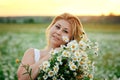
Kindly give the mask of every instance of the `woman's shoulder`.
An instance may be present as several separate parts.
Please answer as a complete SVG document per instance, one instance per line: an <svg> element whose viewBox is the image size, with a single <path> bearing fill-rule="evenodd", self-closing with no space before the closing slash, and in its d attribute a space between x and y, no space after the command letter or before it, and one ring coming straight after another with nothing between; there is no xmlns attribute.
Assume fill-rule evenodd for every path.
<svg viewBox="0 0 120 80"><path fill-rule="evenodd" d="M22 61L23 64L33 64L34 62L34 48L30 48L26 50L23 56Z"/></svg>
<svg viewBox="0 0 120 80"><path fill-rule="evenodd" d="M34 52L34 48L29 48L24 52L26 53L30 53Z"/></svg>
<svg viewBox="0 0 120 80"><path fill-rule="evenodd" d="M45 56L45 54L44 50L40 50L36 48L30 48L26 50L25 53L26 54L30 55L31 54L35 56L36 55L40 55L41 57Z"/></svg>
<svg viewBox="0 0 120 80"><path fill-rule="evenodd" d="M40 52L40 50L36 48L29 48L24 52L27 53L34 53L37 52L35 51Z"/></svg>
<svg viewBox="0 0 120 80"><path fill-rule="evenodd" d="M29 48L25 51L24 55L33 55L34 53L34 48Z"/></svg>

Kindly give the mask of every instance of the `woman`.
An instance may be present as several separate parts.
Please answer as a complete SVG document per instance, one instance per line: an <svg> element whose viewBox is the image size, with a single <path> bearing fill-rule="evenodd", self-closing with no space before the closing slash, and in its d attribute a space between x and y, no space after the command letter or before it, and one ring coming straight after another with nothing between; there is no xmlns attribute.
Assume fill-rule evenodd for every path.
<svg viewBox="0 0 120 80"><path fill-rule="evenodd" d="M74 39L78 41L80 41L81 37L80 37L84 32L83 27L80 21L77 17L72 15L68 13L63 13L65 14L62 14L54 18L52 22L49 27L48 27L46 31L47 35L48 44L46 48L42 50L35 49L31 48L27 50L24 54L23 58L22 59L22 63L25 64L29 64L30 66L31 69L32 67L32 72L31 76L33 80L34 79L37 77L38 73L38 69L40 64L42 64L42 62L48 60L50 57L49 51L52 49L58 48L61 46L59 45L65 44L67 43L63 41L62 38L64 36L66 36L70 39L68 40L72 40ZM20 65L17 72L18 78L18 80L27 80L29 79L29 75L21 75L25 72L27 71Z"/></svg>

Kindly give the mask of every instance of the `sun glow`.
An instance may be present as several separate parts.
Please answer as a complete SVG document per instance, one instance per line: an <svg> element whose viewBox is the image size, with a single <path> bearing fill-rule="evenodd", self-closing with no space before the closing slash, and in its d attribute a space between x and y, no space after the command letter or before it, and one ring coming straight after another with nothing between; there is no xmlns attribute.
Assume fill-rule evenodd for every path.
<svg viewBox="0 0 120 80"><path fill-rule="evenodd" d="M110 15L108 14L112 13L116 15L120 15L120 0L91 0L93 1L89 0L0 0L0 16L24 16L24 15L28 16L32 16L47 15L56 15L60 14L64 12L68 12L78 15L97 15L97 16L102 14L106 15Z"/></svg>

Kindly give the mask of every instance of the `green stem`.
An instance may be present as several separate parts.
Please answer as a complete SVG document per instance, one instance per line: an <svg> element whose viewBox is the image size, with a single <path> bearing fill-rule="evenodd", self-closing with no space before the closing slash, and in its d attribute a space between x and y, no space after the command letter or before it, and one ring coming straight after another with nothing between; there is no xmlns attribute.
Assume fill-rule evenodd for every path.
<svg viewBox="0 0 120 80"><path fill-rule="evenodd" d="M31 76L31 73L29 72L30 68L30 66L29 65L25 65L21 63L22 64L22 68L23 66L27 72L25 73L28 73L28 74L30 78L30 80L33 80Z"/></svg>

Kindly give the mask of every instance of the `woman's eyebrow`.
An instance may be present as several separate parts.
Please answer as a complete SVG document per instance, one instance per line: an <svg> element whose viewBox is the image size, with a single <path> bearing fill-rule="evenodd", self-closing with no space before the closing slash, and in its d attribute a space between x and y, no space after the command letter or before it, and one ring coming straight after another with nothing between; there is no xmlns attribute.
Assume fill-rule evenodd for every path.
<svg viewBox="0 0 120 80"><path fill-rule="evenodd" d="M68 30L68 28L63 28L66 30Z"/></svg>
<svg viewBox="0 0 120 80"><path fill-rule="evenodd" d="M57 23L60 27L62 25L58 23Z"/></svg>

